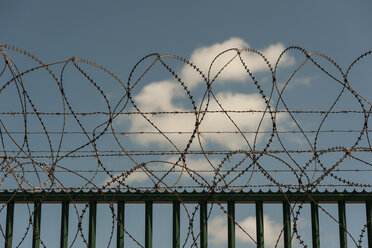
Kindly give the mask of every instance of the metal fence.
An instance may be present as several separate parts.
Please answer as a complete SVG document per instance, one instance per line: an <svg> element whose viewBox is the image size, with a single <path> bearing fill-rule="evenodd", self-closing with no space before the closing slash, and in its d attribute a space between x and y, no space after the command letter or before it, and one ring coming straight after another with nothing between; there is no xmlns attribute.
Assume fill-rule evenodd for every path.
<svg viewBox="0 0 372 248"><path fill-rule="evenodd" d="M339 240L341 248L347 248L346 203L364 203L366 208L366 225L368 240L368 247L372 247L372 193L364 192L314 192L310 193L288 192L217 192L212 194L205 192L113 192L82 192L40 192L36 193L20 192L1 192L0 201L7 203L5 242L5 247L13 247L13 231L14 206L18 203L33 203L34 207L32 223L33 235L32 248L40 247L41 213L43 204L57 203L62 205L61 211L60 248L68 248L68 232L69 208L70 204L83 203L89 203L89 235L87 241L88 247L92 248L96 247L96 226L97 204L117 204L117 211L112 217L116 219L117 229L116 247L123 248L126 224L124 217L125 209L125 204L136 203L145 203L145 243L144 248L152 248L152 223L153 217L152 212L153 204L162 203L172 203L173 209L172 243L174 248L181 248L180 237L180 208L181 204L199 203L200 231L197 245L202 248L208 247L208 203L228 203L226 212L228 227L228 248L235 248L235 203L254 203L256 211L256 241L257 247L264 248L264 237L263 204L272 203L281 203L283 210L283 227L282 232L284 239L284 247L292 247L291 219L296 218L296 213L290 204L311 204L312 247L316 248L320 246L319 221L319 203L338 203Z"/></svg>

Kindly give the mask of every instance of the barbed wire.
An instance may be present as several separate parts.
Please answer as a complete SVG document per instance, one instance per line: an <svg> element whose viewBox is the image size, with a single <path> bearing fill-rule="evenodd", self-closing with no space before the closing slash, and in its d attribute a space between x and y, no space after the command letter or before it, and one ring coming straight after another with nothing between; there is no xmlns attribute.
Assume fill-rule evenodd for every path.
<svg viewBox="0 0 372 248"><path fill-rule="evenodd" d="M258 50L233 48L220 52L211 62L208 71L204 71L191 61L175 55L148 54L138 61L132 69L127 80L123 81L108 69L91 61L75 57L46 64L30 53L12 46L0 44L2 59L0 67L0 190L31 192L43 190L47 193L55 191L93 190L102 193L107 190L169 191L178 196L179 190L198 189L210 194L221 190L231 192L252 189L276 189L284 194L288 190L296 190L309 197L309 201L318 205L309 194L320 189L347 188L371 191L370 176L372 169L369 121L372 105L365 92L358 92L350 75L354 68L372 54L371 50L356 58L345 71L334 60L319 52L309 52L300 47L294 46L286 48L273 64ZM329 99L313 98L319 109L306 106L305 100L298 96L295 109L287 94L293 81L309 64L324 76L324 82L335 83L337 89L329 92ZM195 214L200 210L198 205L191 211L185 209L189 224L183 246L198 247L199 231L194 230ZM239 67L248 87L246 91L237 86L237 92L233 92L234 87L220 91L223 79ZM298 227L303 204L291 206L294 236L303 247L307 246ZM78 221L78 226L71 247L79 236L88 247L82 223L89 204L79 211L73 203ZM286 59L290 52L297 52L301 62L289 69ZM161 67L170 77L164 81L152 82L151 77ZM359 237L355 238L344 227L356 247L363 247L364 224ZM30 229L35 229L30 210L29 224L17 247L23 243ZM265 64L265 79L252 64L252 60ZM217 204L224 214L229 215L223 204L217 201L211 204L208 216ZM128 237L139 247L144 247L125 227L121 226ZM107 201L112 215L112 224L118 221L113 205ZM253 236L234 219L235 224L255 243ZM321 211L339 224L335 217L319 205ZM282 80L280 68L284 64L287 79ZM279 246L282 230L278 235L275 247ZM113 238L113 224L108 246ZM178 71L178 62L185 70Z"/></svg>

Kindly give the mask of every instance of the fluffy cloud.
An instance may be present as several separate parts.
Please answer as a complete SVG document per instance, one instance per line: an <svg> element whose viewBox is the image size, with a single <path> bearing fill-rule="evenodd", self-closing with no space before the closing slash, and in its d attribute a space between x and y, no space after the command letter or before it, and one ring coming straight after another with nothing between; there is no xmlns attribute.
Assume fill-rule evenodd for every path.
<svg viewBox="0 0 372 248"><path fill-rule="evenodd" d="M190 57L190 61L203 71L207 77L209 68L215 57L220 53L228 49L234 48L239 49L249 48L249 44L240 38L234 37L221 43L217 43L210 46L202 47L195 50ZM235 50L226 53L220 56L215 60L211 69L210 78L211 79L228 63L228 65L218 77L217 82L233 81L242 82L246 81L248 78L248 74L244 68ZM251 72L257 72L267 70L267 66L262 58L257 54L243 51L241 55L245 64ZM181 72L181 76L187 85L191 88L195 87L198 83L202 82L202 78L194 69L189 66L184 66ZM269 46L261 51L271 63L275 63L281 53L285 48L283 44L278 43ZM295 62L292 57L285 55L282 59L282 65L287 66L291 65Z"/></svg>
<svg viewBox="0 0 372 248"><path fill-rule="evenodd" d="M139 94L135 96L135 101L139 103L140 109L143 111L156 111L183 110L183 109L175 107L173 103L174 98L183 97L184 95L181 88L177 83L170 81L162 81L158 82L154 82L144 87Z"/></svg>
<svg viewBox="0 0 372 248"><path fill-rule="evenodd" d="M209 227L208 230L209 238L213 244L227 243L227 220L226 216L220 216L215 217L208 222ZM249 216L243 220L238 222L241 227L246 231L244 232L237 226L235 227L236 231L236 241L243 243L256 244L246 233L247 233L254 239L256 239L256 218L253 216ZM264 215L264 237L265 247L275 247L275 245L282 229L282 226L271 219L268 215ZM280 241L279 239L278 247L283 247L282 235Z"/></svg>
<svg viewBox="0 0 372 248"><path fill-rule="evenodd" d="M155 132L159 131L150 123L153 123L161 132L174 132L165 136L160 134L131 136L132 141L143 146L156 145L166 147L174 145L181 150L185 148L195 127L196 118L194 114L160 115L145 115L151 122L139 115L131 116L129 132ZM151 112L156 111L190 111L192 107L186 107L188 99L182 86L173 79L147 84L134 98L135 103L141 111ZM233 132L239 131L234 123L238 126L241 131L257 131L263 113L229 113L229 117L223 113L208 113L204 119L198 131ZM262 97L258 94L236 93L229 91L215 93L215 97L225 110L265 110L266 105ZM249 46L245 41L239 38L232 38L222 43L217 43L213 45L196 49L191 55L190 60L206 74L211 63L217 54L229 48L248 48ZM211 71L214 76L229 60L233 59L217 78L219 83L235 81L242 82L247 81L248 75L238 58L234 50L218 58L214 64ZM209 144L216 144L229 149L248 149L247 140L251 146L255 138L254 134L246 134L244 138L241 134L203 134L200 140L202 145ZM201 76L189 66L185 65L181 70L181 78L190 89L196 88L203 81ZM243 60L252 73L267 70L267 66L259 56L251 53L242 53ZM265 48L262 52L271 62L275 62L285 47L280 43ZM271 128L272 123L267 113L259 128L260 132ZM216 100L212 98L208 110L222 111L221 107L217 104ZM293 64L294 59L286 54L281 64L286 66ZM194 139L192 148L198 147L198 141ZM260 142L263 136L257 136L255 142ZM201 87L201 92L205 91L205 85ZM195 99L198 106L202 103ZM181 134L178 132L190 132Z"/></svg>
<svg viewBox="0 0 372 248"><path fill-rule="evenodd" d="M177 82L167 81L163 81L161 82L154 82L144 87L142 90L134 99L140 110L145 112L160 111L185 111L186 109L175 106L173 102L175 98L185 96ZM159 128L161 131L174 132L184 131L191 132L195 126L195 115L189 114L183 115L151 115L147 116L155 126ZM141 116L137 115L131 117L131 125L129 131L132 132L148 132L157 131L150 123ZM165 137L159 134L154 135L147 135L133 136L132 140L144 146L154 144L166 145L170 143ZM180 135L176 133L174 134L167 134L177 147L181 147L185 145L188 140L188 135Z"/></svg>
<svg viewBox="0 0 372 248"><path fill-rule="evenodd" d="M256 131L263 114L261 113L229 113L229 117L223 113L208 113L205 117L199 128L199 132L203 133L205 131L233 132L238 131L235 125L237 125L241 131ZM157 82L146 86L142 92L135 98L139 106L142 111L187 111L174 105L170 96L178 95L176 88L177 84L169 82ZM196 118L194 114L179 114L177 115L149 115L148 117L152 123L162 131L173 132L175 133L166 135L178 148L183 149L192 134L180 134L176 132L192 132L195 126ZM257 94L244 94L228 92L221 92L216 94L216 98L225 110L265 110L266 105L262 97ZM219 133L221 134L204 134L201 139L202 144L209 142L221 145L230 149L241 149L248 148L245 139L239 134ZM133 141L145 146L152 144L156 144L165 146L170 143L164 136L158 134L154 135L147 135L133 136ZM150 123L141 116L133 116L130 132L150 132L156 130ZM267 113L260 127L260 131L271 127L271 121ZM211 100L208 110L215 111L220 111L222 110L215 100ZM254 134L245 134L247 140L252 144L254 138ZM156 91L161 85L164 90ZM228 138L229 142L225 142Z"/></svg>
<svg viewBox="0 0 372 248"><path fill-rule="evenodd" d="M229 117L223 113L212 113L206 115L206 116L200 127L200 132L209 131L233 132L238 131L235 125L237 125L242 132L247 131L254 131L258 129L263 113L229 113ZM260 110L264 112L266 105L262 97L257 94L244 94L228 92L221 92L216 94L216 98L225 110ZM248 148L246 141L240 134L223 133L221 134L209 134L205 135L205 140L222 145L227 148L232 149L230 150L244 149ZM271 127L272 123L269 117L267 113L260 127L260 130L265 130ZM216 111L221 110L216 101L212 101L210 104L209 110ZM244 134L250 145L253 145L255 134L251 133ZM257 138L260 139L261 135Z"/></svg>

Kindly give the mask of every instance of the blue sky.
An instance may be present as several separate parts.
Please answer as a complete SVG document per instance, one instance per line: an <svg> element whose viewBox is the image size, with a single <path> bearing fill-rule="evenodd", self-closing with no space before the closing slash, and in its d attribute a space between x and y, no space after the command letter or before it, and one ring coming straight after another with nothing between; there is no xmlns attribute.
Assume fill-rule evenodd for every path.
<svg viewBox="0 0 372 248"><path fill-rule="evenodd" d="M248 42L252 48L259 49L273 43L281 42L286 45L299 45L310 50L322 51L346 64L358 54L368 49L371 43L370 21L369 10L372 4L366 0L356 3L349 1L315 1L299 3L295 1L269 1L257 2L236 1L228 4L222 1L187 3L168 1L136 3L118 2L104 4L98 1L64 3L55 1L30 2L26 1L19 2L4 1L1 10L2 44L10 44L27 49L45 59L65 58L75 56L96 60L117 72L127 73L135 61L145 54L154 52L165 53L173 53L187 57L195 48L226 40L231 37L240 37Z"/></svg>
<svg viewBox="0 0 372 248"><path fill-rule="evenodd" d="M202 58L218 49L227 49L229 45L239 45L265 51L271 46L282 48L294 45L300 46L309 51L320 51L334 59L345 69L357 56L371 49L372 39L370 10L372 3L368 1L236 1L229 3L222 1L179 2L171 1L126 2L112 1L108 3L99 1L2 1L0 11L1 43L21 48L37 56L46 63L68 59L74 56L91 60L110 69L125 83L132 68L138 60L149 53L174 54L188 59L194 55L195 63L206 71L206 65ZM287 103L295 109L320 109L331 98L335 96L339 86L328 84L330 80L312 66L306 66L288 87L284 96ZM171 96L167 106L187 110L191 107L173 86L174 79L157 67L132 91L140 107L160 107L167 103L166 96ZM65 76L66 89L71 89L68 93L75 107L82 111L104 110L104 99L80 83L83 78L70 67ZM37 74L27 79L29 90L41 109L55 108L53 88L42 82L45 76ZM230 77L215 84L216 93L227 106L231 102L232 96L239 100L237 93L254 98L254 88L247 87L236 79ZM366 98L370 100L371 84L365 79L370 78L371 58L356 68L351 75L353 87ZM102 73L92 71L112 103L116 103L122 93L118 85ZM210 229L210 247L222 247L225 241L217 230L223 230L226 226L220 218L223 212L214 212L210 220L215 225L221 225L216 230ZM283 85L289 74L304 57L295 52L288 54L289 60L279 68L279 84ZM332 119L327 125L330 129L337 123L340 129L360 128L358 117L343 116ZM152 140L150 146L143 145L149 140L124 139L130 149L141 149L170 148L157 139ZM281 206L266 206L267 220L273 231L281 229L281 216L275 214ZM239 206L238 221L248 228L255 211L249 206ZM166 232L170 227L159 228L169 220L170 205L158 206L156 210L165 220L157 220L156 232ZM328 147L333 145L329 138L337 139L341 145L349 146L351 136L324 136L319 141L319 147ZM128 206L128 225L144 217L137 207ZM136 131L133 123L142 124L137 119L119 120L123 132ZM211 149L236 149L236 145L224 146L222 141L210 136L212 143L205 146ZM288 136L288 148L309 148L298 139L302 137ZM267 79L267 71L256 69L257 76L267 93L270 88ZM338 107L338 110L359 107L349 94ZM48 247L58 240L58 233L41 232ZM350 219L352 233L358 236L363 223L356 217ZM12 104L5 105L14 95L2 93L1 110L12 111ZM145 90L146 85L155 89L158 84L161 90L149 92L163 101L141 101L141 99L150 99ZM304 127L311 129L320 121L308 116L300 120ZM193 75L186 72L182 64L169 60L175 71L185 77ZM330 233L321 239L324 246L336 248L337 244ZM170 247L170 237L155 240L155 247ZM105 160L109 169L117 169L122 160ZM204 87L200 83L192 89L192 94L200 98ZM141 225L129 230L142 242ZM55 207L45 207L45 216L53 216L59 210ZM337 225L325 216L324 220L324 230L331 226L336 230ZM100 149L118 149L109 145L110 140L103 139ZM302 221L305 230L310 230L308 215L304 213ZM238 245L252 245L240 233ZM28 68L27 62L13 53L22 68ZM107 245L106 237L98 237L99 247ZM332 215L338 216L336 206L328 206ZM362 205L349 207L348 213L356 212ZM104 220L99 228L110 228L110 217L107 224ZM331 163L338 157L329 155L324 159ZM148 185L149 182L132 179L138 185ZM283 123L292 128L293 123L283 117ZM103 183L106 178L98 176L96 183ZM304 232L304 236L311 246L310 236ZM180 124L174 119L166 128L171 129L172 123ZM218 128L211 119L208 126ZM18 220L19 230L26 230ZM41 230L51 230L46 223ZM200 157L193 157L194 161L201 163ZM335 69L324 63L330 70L336 74ZM368 183L368 178L365 174L361 179ZM66 139L66 148L73 140ZM153 119L161 124L165 119ZM98 120L86 120L87 125ZM360 175L348 175L352 180ZM190 123L188 119L182 119L182 123ZM250 209L250 214L244 214L245 209ZM353 166L352 162L346 161L347 166ZM258 176L254 183L261 184ZM222 158L214 156L212 162ZM29 247L26 241L21 247ZM239 103L248 103L242 98ZM65 159L64 166L71 161ZM288 180L284 176L277 180ZM75 247L81 246L79 239ZM135 245L127 241L130 248ZM161 158L168 161L175 158ZM267 241L269 248L273 241ZM138 125L145 130L149 127ZM296 158L306 160L306 156ZM189 179L185 179L185 184L189 184ZM82 91L85 97L81 100ZM53 119L50 124L53 130ZM88 165L90 161L82 161ZM244 120L237 123L243 124Z"/></svg>

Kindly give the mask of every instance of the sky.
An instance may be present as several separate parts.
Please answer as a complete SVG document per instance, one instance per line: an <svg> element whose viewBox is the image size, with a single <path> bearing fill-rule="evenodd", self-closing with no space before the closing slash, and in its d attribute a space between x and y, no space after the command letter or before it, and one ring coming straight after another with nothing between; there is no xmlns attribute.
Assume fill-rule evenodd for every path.
<svg viewBox="0 0 372 248"><path fill-rule="evenodd" d="M262 51L273 65L281 52L288 46L299 46L308 51L318 51L332 58L345 70L356 57L372 49L371 14L372 3L367 1L237 1L208 1L168 1L121 1L2 1L0 11L0 43L14 46L30 52L46 63L65 60L74 57L86 59L106 67L126 83L134 65L147 54L177 55L190 60L202 70L205 75L212 60L218 53L230 48L250 48ZM141 81L133 86L133 101L141 111L192 111L192 105L175 78L158 63ZM341 88L312 65L306 65L289 83L283 96L290 109L321 109L333 100ZM210 110L219 110L218 102L228 109L243 110L245 105L262 111L266 104L236 59L218 78L213 84L216 100L210 102ZM80 111L107 111L104 97L84 84L85 78L69 65L64 76L66 91L74 108ZM60 101L58 90L49 84L50 80L48 76L36 73L31 77L24 77L30 94L38 108L45 111L59 111ZM130 150L174 149L174 145L183 150L189 139L179 135L169 135L171 142L158 135L120 136L120 141ZM262 150L269 136L261 135L254 142L254 136L246 135L248 142L240 137L206 134L198 138L202 146L208 150L230 150L249 149L248 143ZM171 67L184 81L193 96L197 106L205 106L202 100L206 87L201 77L191 67L171 58L164 57ZM159 116L148 117L163 131L192 131L195 118L189 115ZM170 228L163 223L170 223L170 205L155 206L156 216L154 238L164 235L164 239L155 238L154 247L170 247ZM281 232L281 205L269 204L265 206L265 242L268 247L274 247L277 236L268 234ZM368 81L372 61L369 57L350 73L351 86L366 99L370 99L371 85ZM209 239L210 247L223 247L226 243L226 217L216 210L212 213L209 222ZM114 107L123 94L123 88L103 73L83 65L92 74ZM262 60L248 52L242 55L267 95L271 89L270 74ZM278 66L278 84L282 89L290 74L306 58L297 51L286 53ZM120 132L154 131L145 119L138 116L117 118L114 123ZM362 124L361 115L352 116L331 116L322 128L360 129ZM215 130L236 131L236 127L223 115L207 115L201 126L201 131ZM237 220L242 227L254 236L254 207L241 204L237 208ZM336 230L321 237L322 247L337 247L337 224L321 212L321 225L324 230ZM351 147L356 136L331 134L319 137L318 147L334 146L334 139L340 146ZM365 217L351 215L364 211L363 204L348 207L347 213L351 232L358 238ZM243 131L257 129L261 114L250 114L249 121L243 115L230 115ZM1 111L17 111L14 88L9 87L1 93L0 104ZM222 156L209 156L209 163L200 156L189 156L188 161L191 169L210 168L210 163L217 165ZM303 137L294 135L282 137L288 149L310 149ZM128 225L144 222L142 205L127 208ZM311 245L310 229L309 208L305 206L301 221L305 240ZM58 240L58 232L52 233L46 220L42 229L42 236L49 248ZM134 186L146 186L152 184L142 172L128 176L127 182ZM334 110L352 109L359 108L349 91ZM296 129L293 119L284 114L277 116L278 128L282 130ZM320 119L304 116L297 119L306 130L319 126ZM161 158L164 163L149 164L150 168L169 169L170 164L175 163L178 157L170 156ZM22 69L28 68L36 63L9 51L9 55L14 57ZM239 230L237 234L238 247L253 246L253 242ZM215 75L232 53L222 56L212 65L211 76ZM147 60L139 65L129 83L133 84L140 74L152 60ZM65 137L64 149L78 146L85 141L80 136L78 141ZM118 159L103 160L111 170L121 169L122 160ZM43 212L44 219L50 218L58 212L58 206L46 206ZM105 119L86 118L83 123L91 130ZM110 139L103 138L99 144L100 149L117 149ZM141 223L128 230L142 243ZM260 131L271 130L271 121L267 115L259 127ZM346 175L351 180L357 179L368 184L369 175ZM336 69L317 56L318 61L340 79ZM102 218L101 232L106 233L110 228L111 220ZM106 247L108 238L103 234L98 239L98 247ZM324 162L331 164L339 158L333 154L324 156ZM97 184L105 184L109 179L101 175L94 179ZM60 120L47 120L49 130L60 124ZM326 206L331 214L337 216L337 208L330 204ZM262 184L267 179L257 176L251 183ZM286 182L294 179L284 175L277 177L278 181ZM42 149L46 147L35 138L33 146ZM76 179L60 176L69 186ZM182 183L189 186L193 181L184 175ZM20 230L26 230L20 216L17 222ZM102 207L100 214L109 216L108 208ZM299 161L308 161L306 155L295 157ZM19 206L20 211L27 217L26 206ZM279 96L274 94L271 104L275 106ZM66 159L60 163L68 168L70 160ZM168 183L172 184L178 177L168 177ZM78 238L74 247L79 247L84 243ZM27 247L31 234L20 247ZM80 128L70 122L72 132ZM200 148L196 139L191 148ZM90 160L81 162L89 169ZM206 173L205 177L211 182L213 176ZM352 168L353 164L346 160L346 166ZM130 104L125 110L133 110L134 106ZM136 246L126 238L129 247ZM271 159L261 160L270 165ZM234 157L232 164L242 158ZM349 246L355 245L349 237ZM277 109L283 109L283 105L279 103ZM272 148L280 145L274 141ZM35 123L35 130L42 130ZM367 145L365 138L360 145ZM236 186L247 180L237 181ZM310 135L311 143L316 138ZM61 67L56 67L55 71L60 71ZM2 222L5 216L2 210Z"/></svg>

